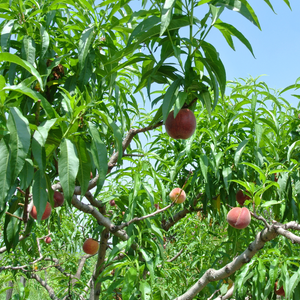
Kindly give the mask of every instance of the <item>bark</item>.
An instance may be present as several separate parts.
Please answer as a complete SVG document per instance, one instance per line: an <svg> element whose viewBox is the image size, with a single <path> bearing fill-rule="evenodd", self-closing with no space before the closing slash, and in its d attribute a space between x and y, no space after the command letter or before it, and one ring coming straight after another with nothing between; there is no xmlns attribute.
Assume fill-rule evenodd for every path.
<svg viewBox="0 0 300 300"><path fill-rule="evenodd" d="M278 225L273 224L268 228L263 229L262 231L257 234L255 239L248 247L243 253L238 256L231 262L226 265L222 268L218 270L212 269L207 270L204 274L189 290L179 297L175 298L177 300L190 300L194 298L209 282L217 281L228 277L235 272L241 268L244 264L249 263L252 257L261 249L262 249L265 243L277 237Z"/></svg>
<svg viewBox="0 0 300 300"><path fill-rule="evenodd" d="M13 281L9 281L8 285L10 285L8 286L12 288L8 290L6 292L6 300L10 300L12 297L13 293L13 289L14 283Z"/></svg>
<svg viewBox="0 0 300 300"><path fill-rule="evenodd" d="M107 243L109 238L109 233L108 229L104 229L101 234L100 245L98 253L98 257L96 266L94 272L93 278L94 284L94 299L92 300L99 300L99 297L101 293L101 282L98 282L95 284L96 281L105 268L105 263L106 251L108 247Z"/></svg>
<svg viewBox="0 0 300 300"><path fill-rule="evenodd" d="M49 295L52 300L59 300L59 298L57 298L55 294L53 289L40 277L37 274L33 273L31 274L31 278L32 278L39 282L47 291Z"/></svg>

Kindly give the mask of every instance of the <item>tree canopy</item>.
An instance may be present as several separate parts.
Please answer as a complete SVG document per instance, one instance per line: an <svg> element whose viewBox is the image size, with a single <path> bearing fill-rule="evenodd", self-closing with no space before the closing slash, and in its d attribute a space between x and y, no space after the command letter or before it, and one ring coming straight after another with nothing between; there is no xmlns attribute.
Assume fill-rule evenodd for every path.
<svg viewBox="0 0 300 300"><path fill-rule="evenodd" d="M285 98L285 92L299 89L298 80L283 90L273 90L260 77L226 81L226 68L221 61L222 51L205 40L211 30L219 30L233 50L235 39L254 53L250 43L239 29L221 21L224 9L239 13L260 29L259 19L247 0L94 1L90 0L24 1L3 0L0 6L0 219L0 299L146 299L272 299L281 296L296 300L300 292L299 246L300 214L300 120L299 107L292 107ZM180 112L189 110L196 118L196 128L187 139L171 138L164 128L170 112L176 124ZM242 214L234 215L231 210L237 207L251 216L246 224ZM177 134L185 126L169 125ZM270 0L263 0L273 10ZM176 196L174 188L180 188ZM239 227L235 221L244 223Z"/></svg>

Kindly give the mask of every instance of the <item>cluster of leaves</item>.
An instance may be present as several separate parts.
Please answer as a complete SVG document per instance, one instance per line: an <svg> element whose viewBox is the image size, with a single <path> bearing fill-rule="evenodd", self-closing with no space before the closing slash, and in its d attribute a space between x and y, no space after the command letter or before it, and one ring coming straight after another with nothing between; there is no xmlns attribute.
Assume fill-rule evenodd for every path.
<svg viewBox="0 0 300 300"><path fill-rule="evenodd" d="M76 299L82 296L94 271L95 259L90 257L75 284L70 284L71 274L77 273L83 239L89 236L99 239L108 228L90 213L97 208L98 215L122 229L111 233L105 260L93 278L95 285L100 284L101 299L111 299L121 293L124 299L149 299L154 294L160 299L171 299L187 290L196 278L210 267L225 265L230 259L229 253L238 254L249 242L244 235L237 240L236 232L230 229L226 235L227 225L224 221L228 209L227 204L235 206L235 193L241 186L249 192L258 213L267 214L279 221L299 220L299 157L295 150L299 144L299 122L297 110L262 82L250 79L243 83L232 82L230 96L225 96L226 78L225 69L215 47L204 40L212 29L220 30L230 46L234 48L232 37L236 37L253 53L250 43L236 28L221 21L220 17L225 8L237 11L260 28L257 17L247 1L143 1L143 8L136 11L131 1L105 1L97 4L92 1L24 1L18 3L6 0L0 6L0 13L4 19L0 25L1 37L0 70L0 216L2 220L1 253L1 266L12 266L6 271L36 279L44 280L43 270L47 272L47 282L58 297L72 296ZM172 108L177 112L183 107L194 109L197 120L197 129L192 138L186 141L173 141L162 131L161 126ZM27 210L33 203L37 208L39 222L48 200L53 207L53 188L63 191L67 204L55 210L47 221L40 224L28 217ZM183 206L173 206L161 213L137 222L128 223L135 217L142 217L154 212L157 205L164 207L169 204L167 194L174 186L184 186L189 199ZM145 91L149 95L152 107L151 112L141 109L136 97ZM184 218L176 224L169 225L175 215L182 212L186 215L193 212L191 219ZM52 245L42 245L42 237L50 233L55 237ZM133 129L152 139L145 148L144 140L136 134L129 136ZM221 285L211 283L203 292L207 296ZM165 261L182 251L177 264ZM89 198L90 206L78 201L75 195ZM247 233L250 238L255 236L256 229L253 225ZM197 210L200 214L203 227L195 216ZM243 285L249 289L236 291L243 295L252 287ZM211 254L211 245L220 248ZM279 175L278 183L274 182L274 173ZM109 200L115 200L116 206L109 206ZM86 194L95 186L92 197ZM285 287L290 286L285 274ZM223 205L213 203L218 198ZM274 270L266 263L265 269ZM292 276L297 272L289 268ZM194 262L189 266L187 258ZM258 270L251 275L256 278Z"/></svg>

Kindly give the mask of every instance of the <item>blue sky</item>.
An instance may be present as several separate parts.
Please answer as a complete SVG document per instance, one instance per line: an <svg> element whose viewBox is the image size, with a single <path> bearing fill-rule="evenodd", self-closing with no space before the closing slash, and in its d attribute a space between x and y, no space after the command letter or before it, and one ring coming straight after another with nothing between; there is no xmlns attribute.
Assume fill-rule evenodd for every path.
<svg viewBox="0 0 300 300"><path fill-rule="evenodd" d="M234 41L236 51L232 50L218 30L214 30L207 36L207 41L214 45L219 52L227 73L227 79L231 80L239 78L255 77L265 74L261 79L267 83L270 88L281 89L289 85L293 84L300 75L300 4L299 0L290 0L292 10L281 0L271 1L276 14L262 1L255 0L249 2L257 15L262 30L260 30L253 24L238 13L226 9L222 14L220 18L223 22L229 23L235 26L248 40L251 44L255 55L255 59L248 49L240 42L236 38ZM294 107L298 105L299 99L289 96L289 91L283 95Z"/></svg>

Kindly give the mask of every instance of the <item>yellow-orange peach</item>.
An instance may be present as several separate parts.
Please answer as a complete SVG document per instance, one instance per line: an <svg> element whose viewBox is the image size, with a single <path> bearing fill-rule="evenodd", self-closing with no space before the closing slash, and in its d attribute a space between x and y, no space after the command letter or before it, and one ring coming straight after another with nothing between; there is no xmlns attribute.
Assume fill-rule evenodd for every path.
<svg viewBox="0 0 300 300"><path fill-rule="evenodd" d="M251 215L249 210L245 207L234 207L228 212L227 217L227 222L233 227L239 229L243 229L247 227L250 224L251 220Z"/></svg>
<svg viewBox="0 0 300 300"><path fill-rule="evenodd" d="M91 238L89 238L84 242L83 247L83 251L87 254L93 255L97 253L99 246L99 245L98 241L95 240Z"/></svg>
<svg viewBox="0 0 300 300"><path fill-rule="evenodd" d="M41 220L43 220L47 219L50 215L52 210L51 206L49 202L47 202L45 210L42 216ZM32 211L31 209L30 215L35 219L37 219L37 211L35 206L33 206Z"/></svg>
<svg viewBox="0 0 300 300"><path fill-rule="evenodd" d="M174 200L175 202L175 203L179 204L184 202L186 199L186 195L185 191L180 188L175 188L170 192L169 196L173 203Z"/></svg>
<svg viewBox="0 0 300 300"><path fill-rule="evenodd" d="M181 109L178 113L174 119L174 111L171 111L166 119L165 128L169 136L175 139L186 139L192 136L196 128L196 119L194 114L191 110L187 109Z"/></svg>

